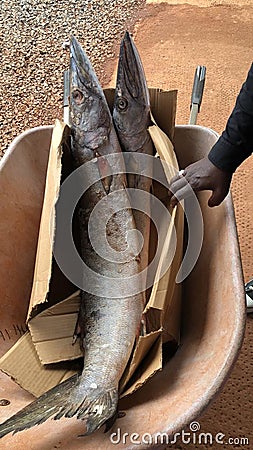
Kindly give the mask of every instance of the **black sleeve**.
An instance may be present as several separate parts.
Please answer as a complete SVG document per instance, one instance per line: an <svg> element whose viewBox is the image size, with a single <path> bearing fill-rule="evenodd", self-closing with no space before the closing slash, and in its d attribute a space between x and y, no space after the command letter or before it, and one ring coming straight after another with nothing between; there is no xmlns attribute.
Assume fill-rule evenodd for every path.
<svg viewBox="0 0 253 450"><path fill-rule="evenodd" d="M208 157L211 162L219 168L227 171L234 172L239 165L253 152L253 64L252 64L246 80L241 89L236 101L236 103L231 115L228 120L226 127L221 136L211 150Z"/></svg>

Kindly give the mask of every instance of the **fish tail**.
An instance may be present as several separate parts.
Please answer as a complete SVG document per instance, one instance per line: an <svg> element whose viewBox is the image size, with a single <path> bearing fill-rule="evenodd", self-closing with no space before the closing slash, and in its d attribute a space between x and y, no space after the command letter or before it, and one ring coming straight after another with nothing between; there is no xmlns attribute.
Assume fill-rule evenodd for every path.
<svg viewBox="0 0 253 450"><path fill-rule="evenodd" d="M0 425L0 438L12 432L14 434L37 425L41 424L51 417L57 420L63 417L76 417L80 419L86 420L86 431L83 435L88 435L113 418L117 412L118 396L118 391L115 387L102 392L92 386L86 389L78 375L73 376L45 393L37 399Z"/></svg>
<svg viewBox="0 0 253 450"><path fill-rule="evenodd" d="M80 419L85 420L86 430L83 436L89 435L99 428L104 424L106 425L106 432L113 424L118 416L118 390L114 388L109 389L109 390L95 394L91 392L89 392L83 402L79 407L78 410L74 411L74 408L70 409L64 413L65 417L71 417L75 414L79 420ZM57 419L58 417L54 418Z"/></svg>
<svg viewBox="0 0 253 450"><path fill-rule="evenodd" d="M111 388L106 391L100 391L91 387L86 393L85 396L80 397L78 391L74 391L68 404L61 407L58 413L54 417L54 421L64 417L70 418L75 416L79 419L85 420L86 425L86 431L82 436L89 435L99 428L104 424L110 423L112 419L116 420L117 416L118 396L118 390L114 388Z"/></svg>

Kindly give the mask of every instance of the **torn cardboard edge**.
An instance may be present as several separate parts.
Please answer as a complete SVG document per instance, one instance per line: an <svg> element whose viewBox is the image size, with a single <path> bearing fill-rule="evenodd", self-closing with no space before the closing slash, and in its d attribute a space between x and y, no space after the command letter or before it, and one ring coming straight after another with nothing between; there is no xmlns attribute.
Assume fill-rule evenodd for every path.
<svg viewBox="0 0 253 450"><path fill-rule="evenodd" d="M58 369L49 369L41 364L40 359L45 364L68 359L75 359L82 355L77 344L72 347L72 337L75 326L78 308L78 294L75 293L63 301L46 310L28 321L30 332L7 353L0 361L0 368L10 375L22 386L35 395L39 395L52 387L52 378L56 384L66 378L66 370ZM171 277L171 268L153 287L155 294L151 294L150 301L147 305L145 312L154 326L150 334L139 339L133 352L133 356L126 369L121 381L122 396L127 395L133 392L156 372L162 368L162 342L171 339L178 340L179 332L180 298L180 289L175 289L175 281ZM53 132L48 165L44 204L43 205L39 235L34 283L28 317L30 317L33 310L37 305L46 301L52 267L52 235L54 228L50 219L54 222L52 215L59 191L61 171L61 148L69 128L58 120ZM175 166L175 156L172 144L168 137L154 124L149 130L157 151L161 159ZM20 374L19 365L15 363L20 359L26 340L29 351L29 370L30 372L33 362L38 371L36 379L37 387L32 386L30 390L26 371ZM176 217L180 231L182 245L183 227L183 216L180 212L180 207L174 210L166 241L170 240L172 225ZM162 92L163 103L166 104L165 99L175 102L175 91L166 93ZM159 105L160 90L151 90L151 98L155 99L155 104ZM141 373L141 380L136 378L132 386L130 380L136 373ZM167 123L173 136L172 118ZM51 370L56 370L57 375L53 376L50 375ZM173 311L177 320L169 317ZM171 329L165 321L170 318ZM152 348L152 361L148 355ZM140 364L145 356L145 365ZM165 171L167 179L171 174ZM173 272L177 273L178 267L175 267ZM31 339L35 347L31 349ZM179 248L180 257L182 256L181 249ZM158 105L156 110L161 113ZM41 377L39 374L39 366L41 370ZM65 310L61 315L61 308ZM169 109L174 111L174 106ZM58 332L64 329L64 333ZM107 94L112 95L113 91Z"/></svg>
<svg viewBox="0 0 253 450"><path fill-rule="evenodd" d="M73 343L73 337L77 321L80 304L80 289L70 296L57 304L46 309L31 320L28 325L32 340L38 355L40 362L44 365L56 363L64 361L74 360L84 356L80 347L80 343L78 339Z"/></svg>
<svg viewBox="0 0 253 450"><path fill-rule="evenodd" d="M52 135L47 171L44 199L41 217L36 256L32 289L27 318L27 322L32 316L33 311L39 303L46 301L51 276L53 252L52 253L55 227L55 206L58 196L60 187L61 169L62 146L70 131L68 126L62 122L56 120Z"/></svg>
<svg viewBox="0 0 253 450"><path fill-rule="evenodd" d="M69 378L77 372L76 370L68 370L60 365L58 367L50 368L41 364L30 334L29 332L26 332L0 360L0 367L2 371L8 375L18 384L24 389L36 397L38 397L48 390Z"/></svg>

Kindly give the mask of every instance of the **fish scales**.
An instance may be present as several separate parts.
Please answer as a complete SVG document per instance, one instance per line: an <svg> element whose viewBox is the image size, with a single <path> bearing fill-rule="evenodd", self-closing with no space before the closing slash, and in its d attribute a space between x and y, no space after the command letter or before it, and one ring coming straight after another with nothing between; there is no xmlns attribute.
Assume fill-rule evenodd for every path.
<svg viewBox="0 0 253 450"><path fill-rule="evenodd" d="M123 151L131 153L128 163L129 173L127 174L128 188L137 189L150 193L152 186L152 177L153 169L152 158L145 158L145 172L147 176L141 176L143 160L138 158L138 153L149 156L153 156L154 152L153 145L148 131L148 127L151 123L150 116L150 103L149 94L144 71L138 51L129 33L130 32L126 32L121 42L113 110L113 118L118 137ZM144 238L143 245L140 255L141 270L147 269L149 258L150 210L151 212L150 199L145 204L146 210L146 214L140 210L136 209L133 211L136 227ZM147 276L142 276L143 290L145 290ZM132 195L136 195L135 191Z"/></svg>

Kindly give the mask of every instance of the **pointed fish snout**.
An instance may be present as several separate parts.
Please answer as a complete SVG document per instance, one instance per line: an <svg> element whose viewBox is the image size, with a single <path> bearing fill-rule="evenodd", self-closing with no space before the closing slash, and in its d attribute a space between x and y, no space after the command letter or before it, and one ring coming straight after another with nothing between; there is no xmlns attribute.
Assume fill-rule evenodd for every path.
<svg viewBox="0 0 253 450"><path fill-rule="evenodd" d="M150 103L148 90L143 66L141 60L140 56L133 40L129 32L126 31L123 38L121 42L120 49L119 62L117 82L116 85L116 89L127 87L129 91L133 97L143 98L143 102L146 104Z"/></svg>

